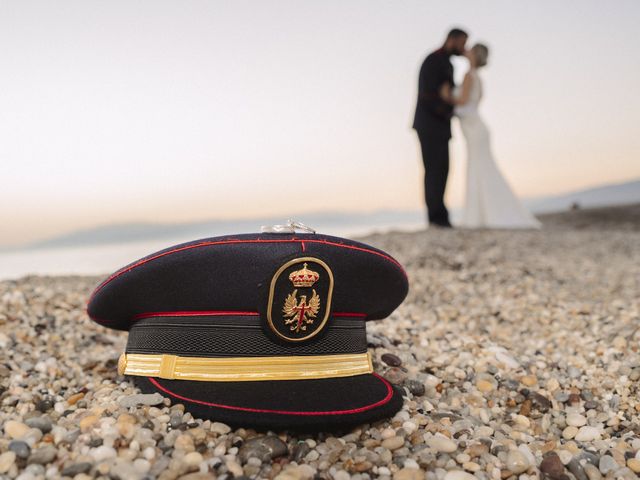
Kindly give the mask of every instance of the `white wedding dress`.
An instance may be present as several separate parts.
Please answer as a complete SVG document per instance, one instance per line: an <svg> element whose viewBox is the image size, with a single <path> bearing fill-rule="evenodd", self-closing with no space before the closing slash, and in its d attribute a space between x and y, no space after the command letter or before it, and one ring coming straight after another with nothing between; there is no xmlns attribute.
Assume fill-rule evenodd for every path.
<svg viewBox="0 0 640 480"><path fill-rule="evenodd" d="M478 107L482 94L482 82L476 71L470 72L472 82L468 102L455 108L455 114L459 119L461 127L467 146L467 165L466 196L462 222L462 227L477 228L540 228L540 222L525 208L514 194L500 171L495 161L491 150L489 130L478 112ZM458 88L455 93L459 96L460 92Z"/></svg>

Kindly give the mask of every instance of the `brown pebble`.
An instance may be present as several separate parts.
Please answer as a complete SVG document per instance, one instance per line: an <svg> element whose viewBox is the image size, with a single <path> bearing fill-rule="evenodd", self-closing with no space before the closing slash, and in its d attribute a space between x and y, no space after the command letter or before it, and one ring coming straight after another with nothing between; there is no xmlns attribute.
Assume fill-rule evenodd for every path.
<svg viewBox="0 0 640 480"><path fill-rule="evenodd" d="M478 457L484 454L489 452L489 450L488 446L482 443L475 443L477 444L470 445L464 452L472 458Z"/></svg>
<svg viewBox="0 0 640 480"><path fill-rule="evenodd" d="M520 408L519 414L525 416L529 416L531 412L532 402L529 398L522 403L522 404Z"/></svg>
<svg viewBox="0 0 640 480"><path fill-rule="evenodd" d="M70 405L75 405L80 399L84 398L85 394L86 393L81 392L70 396L67 400L67 403Z"/></svg>
<svg viewBox="0 0 640 480"><path fill-rule="evenodd" d="M400 358L393 354L389 353L386 353L381 356L381 360L386 364L392 367L398 367L402 365L402 362Z"/></svg>
<svg viewBox="0 0 640 480"><path fill-rule="evenodd" d="M541 450L543 454L551 451L555 449L558 443L554 440L549 440L542 445Z"/></svg>
<svg viewBox="0 0 640 480"><path fill-rule="evenodd" d="M580 395L575 393L571 393L569 396L568 403L572 405L579 404L581 400Z"/></svg>
<svg viewBox="0 0 640 480"><path fill-rule="evenodd" d="M520 382L523 384L527 386L532 386L536 384L537 382L537 378L533 375L528 375L521 377Z"/></svg>
<svg viewBox="0 0 640 480"><path fill-rule="evenodd" d="M502 479L506 479L514 475L514 473L507 469L503 469L500 471L500 475Z"/></svg>
<svg viewBox="0 0 640 480"><path fill-rule="evenodd" d="M550 452L545 454L539 468L542 473L546 476L553 480L560 480L565 476L564 472L565 468L556 452Z"/></svg>
<svg viewBox="0 0 640 480"><path fill-rule="evenodd" d="M357 472L364 472L370 470L373 466L372 462L366 461L362 461L364 462L359 462L354 465L354 470Z"/></svg>

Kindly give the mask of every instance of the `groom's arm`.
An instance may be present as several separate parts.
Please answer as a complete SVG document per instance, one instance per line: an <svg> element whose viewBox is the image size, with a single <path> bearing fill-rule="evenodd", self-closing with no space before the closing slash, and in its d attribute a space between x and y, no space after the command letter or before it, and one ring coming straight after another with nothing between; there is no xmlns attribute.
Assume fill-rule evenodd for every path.
<svg viewBox="0 0 640 480"><path fill-rule="evenodd" d="M423 65L420 74L420 89L419 96L425 107L431 114L444 120L449 120L452 115L452 106L443 99L440 92L444 84L449 84L447 65L437 61L433 58L428 58Z"/></svg>

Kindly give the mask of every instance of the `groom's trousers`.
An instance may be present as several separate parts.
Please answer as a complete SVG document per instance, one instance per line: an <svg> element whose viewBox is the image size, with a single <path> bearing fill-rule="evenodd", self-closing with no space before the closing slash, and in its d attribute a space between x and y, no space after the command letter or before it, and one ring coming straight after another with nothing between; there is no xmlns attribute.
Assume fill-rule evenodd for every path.
<svg viewBox="0 0 640 480"><path fill-rule="evenodd" d="M427 206L429 222L438 225L445 226L449 226L449 215L446 207L444 203L444 196L449 170L449 138L421 130L416 130L420 141L425 172L424 183L425 201Z"/></svg>

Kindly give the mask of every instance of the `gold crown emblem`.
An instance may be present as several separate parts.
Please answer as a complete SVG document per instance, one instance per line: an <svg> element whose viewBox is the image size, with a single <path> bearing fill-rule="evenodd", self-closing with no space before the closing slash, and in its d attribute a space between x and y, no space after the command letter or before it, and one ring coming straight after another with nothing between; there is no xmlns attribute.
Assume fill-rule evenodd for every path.
<svg viewBox="0 0 640 480"><path fill-rule="evenodd" d="M293 283L294 287L310 287L318 280L320 276L318 273L307 268L307 263L304 263L303 269L296 271L292 272L289 276L290 281Z"/></svg>

